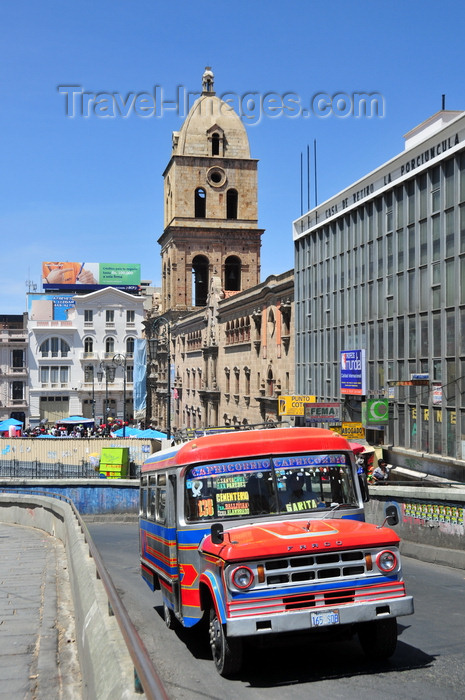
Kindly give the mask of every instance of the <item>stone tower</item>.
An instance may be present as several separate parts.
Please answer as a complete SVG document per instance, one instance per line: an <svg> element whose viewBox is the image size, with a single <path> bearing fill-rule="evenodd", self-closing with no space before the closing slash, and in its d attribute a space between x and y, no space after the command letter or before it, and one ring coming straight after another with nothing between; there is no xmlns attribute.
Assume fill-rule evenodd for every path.
<svg viewBox="0 0 465 700"><path fill-rule="evenodd" d="M257 285L260 280L260 251L262 230L258 228L257 183L257 160L250 158L248 137L242 121L229 104L217 97L214 91L214 75L208 66L202 78L202 93L191 109L179 132L173 132L172 156L164 172L164 231L159 240L162 259L162 311L187 312L206 305L212 278L220 278L225 297Z"/></svg>

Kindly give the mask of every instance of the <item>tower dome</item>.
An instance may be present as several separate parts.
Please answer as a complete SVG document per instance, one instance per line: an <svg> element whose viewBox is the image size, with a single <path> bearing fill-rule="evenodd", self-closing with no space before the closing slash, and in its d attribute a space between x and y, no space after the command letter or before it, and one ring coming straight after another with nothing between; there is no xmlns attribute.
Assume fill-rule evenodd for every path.
<svg viewBox="0 0 465 700"><path fill-rule="evenodd" d="M192 107L179 132L173 134L173 155L198 156L212 156L212 141L218 140L222 150L217 154L230 158L250 158L250 151L248 138L245 127L240 118L231 105L217 97L213 89L214 81L214 76L210 67L206 67L202 80L203 91Z"/></svg>

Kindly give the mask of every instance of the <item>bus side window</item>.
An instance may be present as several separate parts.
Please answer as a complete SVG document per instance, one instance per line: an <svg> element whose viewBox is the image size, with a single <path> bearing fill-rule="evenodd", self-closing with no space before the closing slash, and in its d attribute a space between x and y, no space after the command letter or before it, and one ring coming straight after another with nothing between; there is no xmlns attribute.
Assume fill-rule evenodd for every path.
<svg viewBox="0 0 465 700"><path fill-rule="evenodd" d="M166 473L158 474L157 481L156 511L156 518L157 522L165 523L166 497L166 486L167 482Z"/></svg>
<svg viewBox="0 0 465 700"><path fill-rule="evenodd" d="M156 519L157 521L163 523L165 520L166 498L166 488L161 488L161 487L157 489Z"/></svg>
<svg viewBox="0 0 465 700"><path fill-rule="evenodd" d="M141 480L140 496L139 507L139 513L141 517L146 517L147 513L147 478L145 475Z"/></svg>
<svg viewBox="0 0 465 700"><path fill-rule="evenodd" d="M149 476L148 503L148 515L151 519L155 519L156 492L156 476Z"/></svg>

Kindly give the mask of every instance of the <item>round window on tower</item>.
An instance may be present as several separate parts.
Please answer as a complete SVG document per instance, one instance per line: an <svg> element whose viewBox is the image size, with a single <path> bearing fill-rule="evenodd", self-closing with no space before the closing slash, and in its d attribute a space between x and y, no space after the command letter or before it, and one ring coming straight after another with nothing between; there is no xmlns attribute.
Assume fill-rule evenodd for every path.
<svg viewBox="0 0 465 700"><path fill-rule="evenodd" d="M209 169L207 173L207 180L210 185L214 187L222 187L226 182L226 174L223 169L218 167L214 167Z"/></svg>

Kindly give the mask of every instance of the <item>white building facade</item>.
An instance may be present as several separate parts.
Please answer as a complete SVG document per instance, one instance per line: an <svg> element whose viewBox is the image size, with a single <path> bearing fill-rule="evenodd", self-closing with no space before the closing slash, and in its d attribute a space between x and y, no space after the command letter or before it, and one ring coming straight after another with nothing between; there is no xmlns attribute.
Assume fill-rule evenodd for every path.
<svg viewBox="0 0 465 700"><path fill-rule="evenodd" d="M371 432L372 440L389 445L403 457L397 462L420 466L425 459L436 461L438 474L444 466L463 474L465 462L465 112L441 111L405 136L405 151L294 222L295 262L296 356L296 392L315 395L318 401L342 401L344 421L361 421L361 404L364 399L383 397L390 399L390 420ZM365 353L365 387L359 394L342 391L341 382L342 353L357 350Z"/></svg>
<svg viewBox="0 0 465 700"><path fill-rule="evenodd" d="M144 319L144 298L110 287L84 294L54 294L34 295L35 306L29 301L28 349L30 413L29 422L32 427L40 423L54 424L59 419L73 415L95 418L97 423L104 422L110 417L131 420L133 416L133 392L134 348L136 339L142 335L142 323Z"/></svg>

